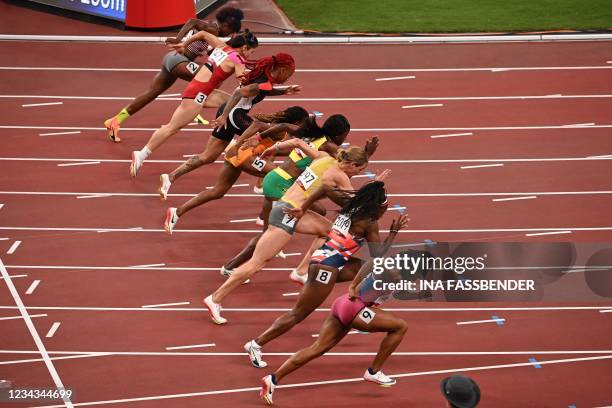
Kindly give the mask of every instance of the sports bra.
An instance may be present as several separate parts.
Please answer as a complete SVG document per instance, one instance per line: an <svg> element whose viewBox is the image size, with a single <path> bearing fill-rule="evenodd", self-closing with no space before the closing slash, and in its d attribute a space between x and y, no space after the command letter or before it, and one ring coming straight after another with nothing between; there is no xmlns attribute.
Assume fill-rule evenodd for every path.
<svg viewBox="0 0 612 408"><path fill-rule="evenodd" d="M313 162L313 159L309 157L299 148L295 148L290 153L289 157L295 164L297 168L303 170ZM323 136L308 143L311 147L317 150L327 141L327 137Z"/></svg>

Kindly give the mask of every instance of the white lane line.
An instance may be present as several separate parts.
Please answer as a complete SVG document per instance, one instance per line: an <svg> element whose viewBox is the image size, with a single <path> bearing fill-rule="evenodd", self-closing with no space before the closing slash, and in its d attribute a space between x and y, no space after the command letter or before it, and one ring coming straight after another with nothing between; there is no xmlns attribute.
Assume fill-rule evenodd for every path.
<svg viewBox="0 0 612 408"><path fill-rule="evenodd" d="M5 206L4 205L2 202L0 205L0 209L1 209Z"/></svg>
<svg viewBox="0 0 612 408"><path fill-rule="evenodd" d="M171 394L110 400L83 402L74 405L81 406L111 404L144 401L161 400L201 396L238 393L259 391L262 387L258 386L256 387L229 389L199 392L176 394ZM466 372L491 370L495 369L512 368L533 366L533 362L525 362L521 363L516 363L482 366L477 366L418 372L413 372L389 375L388 376L392 378L403 378ZM310 387L319 385L334 384L352 383L364 381L362 377L331 380L288 384L276 386L277 389L284 388L293 388ZM580 362L604 360L612 359L612 355L603 355L601 356L538 361L539 365L547 365ZM51 405L38 408L61 408L63 405Z"/></svg>
<svg viewBox="0 0 612 408"><path fill-rule="evenodd" d="M400 107L403 109L421 108L428 107L438 107L445 106L442 104L426 104L424 105L407 105Z"/></svg>
<svg viewBox="0 0 612 408"><path fill-rule="evenodd" d="M64 356L60 357L51 357L50 360L63 360L72 359L89 358L93 357L108 356L112 354L106 353L91 353L93 354L83 355ZM28 363L44 361L43 359L27 359L23 360L14 360L4 361L0 362L0 365L23 364Z"/></svg>
<svg viewBox="0 0 612 408"><path fill-rule="evenodd" d="M385 310L397 312L462 312L485 311L527 311L531 312L544 311L572 311L603 310L612 309L612 306L551 306L549 307L485 307L477 308L473 307L455 308L386 308ZM85 307L75 306L71 307L65 306L30 306L27 310L36 310L91 311L133 311L180 312L200 312L208 310L204 307L196 308L160 308L152 307L148 308L136 307ZM270 312L286 312L292 310L289 308L223 308L223 312L247 312L251 313ZM6 310L17 309L14 306L0 306L0 310ZM314 310L317 312L329 312L330 308L322 308Z"/></svg>
<svg viewBox="0 0 612 408"><path fill-rule="evenodd" d="M485 233L508 232L523 232L527 233L532 232L557 231L612 231L612 227L565 227L521 228L493 228L471 229L407 229L399 231L401 234L412 233ZM155 233L164 232L164 229L144 229L140 226L138 229L130 228L106 228L52 227L0 227L0 230L25 231L64 231L83 232L87 231L106 232L128 232ZM214 233L227 234L250 233L260 233L262 229L210 229L176 229L173 233ZM390 230L380 230L381 233L388 233Z"/></svg>
<svg viewBox="0 0 612 408"><path fill-rule="evenodd" d="M25 293L26 295L30 295L35 291L39 284L40 284L41 280L34 280Z"/></svg>
<svg viewBox="0 0 612 408"><path fill-rule="evenodd" d="M587 126L585 127L593 126L596 124L594 123L581 123L577 124L572 124L564 125L564 127L582 127Z"/></svg>
<svg viewBox="0 0 612 408"><path fill-rule="evenodd" d="M606 158L612 158L612 155L600 155L598 156L588 156L587 158L591 159Z"/></svg>
<svg viewBox="0 0 612 408"><path fill-rule="evenodd" d="M549 235L566 234L570 234L573 232L570 230L564 230L562 231L554 231L546 232L534 233L530 233L524 234L527 236L538 236Z"/></svg>
<svg viewBox="0 0 612 408"><path fill-rule="evenodd" d="M85 195L75 197L78 199L100 198L109 197L113 196L111 195L113 194L94 194L90 195Z"/></svg>
<svg viewBox="0 0 612 408"><path fill-rule="evenodd" d="M607 309L605 310L601 310L598 312L603 313L611 313L612 311L612 309Z"/></svg>
<svg viewBox="0 0 612 408"><path fill-rule="evenodd" d="M299 292L293 292L289 293L283 293L282 296L285 297L293 296L297 296L301 293Z"/></svg>
<svg viewBox="0 0 612 408"><path fill-rule="evenodd" d="M470 169L479 168L496 167L500 167L505 165L502 163L497 163L495 164L478 165L462 166L459 168L464 169Z"/></svg>
<svg viewBox="0 0 612 408"><path fill-rule="evenodd" d="M27 277L29 275L25 274L22 274L18 275L10 275L11 280L12 279L17 278ZM4 279L4 277L0 276L0 280Z"/></svg>
<svg viewBox="0 0 612 408"><path fill-rule="evenodd" d="M410 79L414 79L417 77L413 76L401 76L399 77L390 77L380 78L376 78L375 81L388 81L395 80Z"/></svg>
<svg viewBox="0 0 612 408"><path fill-rule="evenodd" d="M497 319L482 320L474 321L468 321L456 322L457 325L466 325L477 324L495 322L495 323L500 322L505 322L505 320L504 318L501 318Z"/></svg>
<svg viewBox="0 0 612 408"><path fill-rule="evenodd" d="M257 221L257 218L252 218L248 219L243 219L231 220L228 222L233 223L240 223L249 222L253 222Z"/></svg>
<svg viewBox="0 0 612 408"><path fill-rule="evenodd" d="M7 252L7 254L13 254L17 249L20 245L22 241L15 241L11 246Z"/></svg>
<svg viewBox="0 0 612 408"><path fill-rule="evenodd" d="M215 343L212 343L208 344L190 345L184 346L166 347L166 350L171 350L188 349L192 348L211 347L215 347L216 345Z"/></svg>
<svg viewBox="0 0 612 408"><path fill-rule="evenodd" d="M130 266L127 268L143 268L158 267L162 267L166 265L165 263L160 263L156 264L150 264L138 265Z"/></svg>
<svg viewBox="0 0 612 408"><path fill-rule="evenodd" d="M75 166L84 165L92 165L99 164L102 162L98 161L93 161L89 162L84 162L66 163L62 163L56 165L59 167Z"/></svg>
<svg viewBox="0 0 612 408"><path fill-rule="evenodd" d="M196 156L199 154L195 153L197 154L187 154L182 156L182 157L187 158L194 157L192 156Z"/></svg>
<svg viewBox="0 0 612 408"><path fill-rule="evenodd" d="M247 183L243 184L236 184L232 186L231 187L231 188L242 187L247 187L250 185ZM209 186L205 188L209 190L214 188L214 186Z"/></svg>
<svg viewBox="0 0 612 408"><path fill-rule="evenodd" d="M173 306L188 305L191 303L189 302L178 302L174 303L158 304L148 305L144 305L140 307L142 308L156 308L160 307Z"/></svg>
<svg viewBox="0 0 612 408"><path fill-rule="evenodd" d="M122 271L127 268L124 266L76 266L54 265L8 265L7 269L26 269L71 270L117 270ZM155 267L143 266L137 267L128 267L134 270L150 270L173 271L219 271L219 267ZM262 268L263 271L282 271L284 272L293 270L295 268ZM543 267L533 267L541 269ZM506 270L509 268L504 268L502 269ZM28 276L26 275L18 275L21 276Z"/></svg>
<svg viewBox="0 0 612 408"><path fill-rule="evenodd" d="M0 317L0 320L7 320L22 319L25 317L21 316L11 316L9 317ZM45 317L47 317L47 314L39 314L35 315L30 315L30 318Z"/></svg>
<svg viewBox="0 0 612 408"><path fill-rule="evenodd" d="M296 72L311 73L328 73L333 72L338 73L342 72L349 73L396 72L473 72L499 70L526 71L536 70L589 70L612 69L612 67L604 65L596 65L592 66L549 66L527 67L479 67L447 68L340 68L300 69L296 69ZM24 70L65 71L86 71L109 72L159 72L159 68L130 68L76 67L43 67L37 66L33 67L21 66L0 66L0 70ZM612 61L607 61L608 64L612 64Z"/></svg>
<svg viewBox="0 0 612 408"><path fill-rule="evenodd" d="M25 323L41 356L44 361L49 373L53 380L56 388L65 388L59 376L35 327L22 300L7 271L1 259L0 260L0 273L4 278L4 280L15 302L16 306L24 320ZM63 398L64 404L58 406L61 407L71 408L74 406L68 397Z"/></svg>
<svg viewBox="0 0 612 408"><path fill-rule="evenodd" d="M570 95L511 95L489 96L458 96L422 97L418 96L404 97L338 97L336 98L330 97L296 98L276 97L265 98L264 102L280 102L284 101L293 102L358 102L369 101L373 102L390 101L452 101L497 100L535 100L558 99L577 99L612 98L612 94L574 94ZM0 95L0 99L53 99L76 100L113 100L117 101L128 100L134 100L133 96L118 97L112 96L88 96L66 95ZM180 101L181 97L156 98L157 101ZM94 128L97 129L106 129L104 128Z"/></svg>
<svg viewBox="0 0 612 408"><path fill-rule="evenodd" d="M48 338L52 338L55 334L59 328L59 326L62 324L59 322L54 322L51 327L47 333L45 337Z"/></svg>
<svg viewBox="0 0 612 408"><path fill-rule="evenodd" d="M406 210L406 207L399 206L397 207L390 207L386 210L391 211L399 211L401 212Z"/></svg>
<svg viewBox="0 0 612 408"><path fill-rule="evenodd" d="M502 198L492 199L493 202L510 201L519 200L534 199L538 197L534 195L530 196L520 196L516 197Z"/></svg>
<svg viewBox="0 0 612 408"><path fill-rule="evenodd" d="M49 102L47 103L26 104L22 104L21 106L24 107L33 107L46 106L57 105L61 105L64 103L62 102Z"/></svg>
<svg viewBox="0 0 612 408"><path fill-rule="evenodd" d="M430 136L430 138L434 139L439 138L456 137L463 136L470 136L474 134L472 132L468 132L466 133L457 133L453 134L437 135Z"/></svg>
<svg viewBox="0 0 612 408"><path fill-rule="evenodd" d="M303 254L300 252L296 252L294 253L284 253L285 257L297 256L301 256Z"/></svg>
<svg viewBox="0 0 612 408"><path fill-rule="evenodd" d="M0 237L0 241L3 241L11 239L7 237L2 237L1 239Z"/></svg>
<svg viewBox="0 0 612 408"><path fill-rule="evenodd" d="M492 71L490 72L503 72L510 71L513 69L509 68L494 68L490 70Z"/></svg>
<svg viewBox="0 0 612 408"><path fill-rule="evenodd" d="M79 134L82 132L80 131L71 131L69 132L62 132L44 133L40 133L39 136L49 136L64 135L75 134Z"/></svg>
<svg viewBox="0 0 612 408"><path fill-rule="evenodd" d="M160 98L173 97L181 96L181 94L179 93L176 93L172 94L165 94L159 95Z"/></svg>

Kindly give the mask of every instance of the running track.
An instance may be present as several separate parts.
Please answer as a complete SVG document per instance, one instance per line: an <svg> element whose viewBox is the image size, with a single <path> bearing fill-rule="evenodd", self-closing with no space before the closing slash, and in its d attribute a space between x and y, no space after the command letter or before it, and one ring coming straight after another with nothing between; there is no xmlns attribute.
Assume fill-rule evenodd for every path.
<svg viewBox="0 0 612 408"><path fill-rule="evenodd" d="M105 401L112 406L149 407L258 406L259 378L268 371L250 368L241 347L295 301L295 296L281 296L300 289L285 277L300 256L277 259L225 303L229 325L214 327L202 309L201 298L223 282L217 270L258 228L253 224L228 221L256 217L260 198L252 193L253 178L244 175L228 197L184 217L172 238L161 231L165 208L212 184L219 166L213 164L177 182L167 203L160 203L155 193L158 175L183 161L183 155L200 152L210 130L192 126L162 148L146 163L136 181L128 177L130 151L142 146L154 128L165 122L178 102L174 99L157 101L128 121L119 146L107 142L101 122L146 87L165 50L160 45L2 42L1 46L0 120L2 175L0 190L0 248L6 270L31 316L37 333L51 358L46 365L23 319L1 319L20 315L15 299L4 285L0 290L0 376L23 386L53 386L49 365L57 369L57 378L76 391L75 407ZM545 43L425 45L264 46L258 56L283 51L293 54L300 70L290 82L302 85L304 92L292 98L271 98L258 107L265 112L296 104L327 114L344 113L352 123L351 143L360 144L374 134L383 141L369 170L393 169L388 184L393 203L407 207L412 221L401 239L406 242L430 239L441 241L609 241L612 236L612 186L610 182L612 86L611 42L561 42ZM606 386L612 377L611 314L599 312L612 304L597 302L506 304L457 304L433 303L390 303L410 324L409 334L385 367L385 372L402 377L396 386L386 390L359 380L379 342L380 335L350 335L327 356L287 377L289 389L279 389L274 400L281 407L390 405L442 407L437 383L451 372L468 372L483 389L482 407L600 407L612 404ZM326 313L323 309L265 349L271 369L277 367L293 352L310 343ZM458 326L456 322L491 319L492 314L507 319L503 327L493 323ZM309 241L299 237L285 252L302 252ZM208 347L172 350L165 348L215 343ZM322 309L347 287L339 284ZM527 196L538 198L501 202L492 199ZM55 321L61 324L52 338L45 337ZM21 105L52 102L63 104L25 108ZM167 94L181 93L185 83L177 83ZM585 286L581 274L572 276L577 288ZM572 233L532 236L526 234L562 231ZM169 303L181 305L151 308L141 306ZM319 72L332 69L364 69L359 71ZM99 161L78 167L57 165ZM539 370L529 363L531 357L543 365ZM41 280L31 294L26 294L35 280ZM77 70L60 68L102 68L106 70ZM412 79L378 80L412 75ZM387 227L394 212L381 221ZM79 133L39 136L39 133Z"/></svg>

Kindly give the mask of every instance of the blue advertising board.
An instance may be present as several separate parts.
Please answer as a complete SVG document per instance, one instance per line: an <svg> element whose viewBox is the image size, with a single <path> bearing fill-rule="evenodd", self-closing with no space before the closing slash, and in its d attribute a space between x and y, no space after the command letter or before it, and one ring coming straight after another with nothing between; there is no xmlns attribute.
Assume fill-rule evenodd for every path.
<svg viewBox="0 0 612 408"><path fill-rule="evenodd" d="M126 4L127 0L29 0L31 1L47 5L74 11L118 21L125 22L126 12Z"/></svg>

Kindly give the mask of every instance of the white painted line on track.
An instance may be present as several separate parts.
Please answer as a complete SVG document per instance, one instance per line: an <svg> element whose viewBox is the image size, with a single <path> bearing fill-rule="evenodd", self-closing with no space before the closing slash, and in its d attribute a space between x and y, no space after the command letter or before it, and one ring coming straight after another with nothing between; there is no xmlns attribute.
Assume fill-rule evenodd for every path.
<svg viewBox="0 0 612 408"><path fill-rule="evenodd" d="M591 122L592 123L586 123L572 124L564 125L564 127L571 127L569 128L576 127L586 127L593 126L596 124Z"/></svg>
<svg viewBox="0 0 612 408"><path fill-rule="evenodd" d="M23 241L15 241L11 246L7 252L7 254L11 254L15 253L15 252L22 242Z"/></svg>
<svg viewBox="0 0 612 408"><path fill-rule="evenodd" d="M600 155L598 156L588 156L587 158L591 159L606 158L612 158L612 155Z"/></svg>
<svg viewBox="0 0 612 408"><path fill-rule="evenodd" d="M22 274L18 275L10 275L11 280L12 279L17 278L27 277L29 275L25 274ZM0 276L0 280L5 279L3 276Z"/></svg>
<svg viewBox="0 0 612 408"><path fill-rule="evenodd" d="M502 198L492 199L493 202L510 201L521 200L534 199L538 197L534 195L530 196L522 196L516 197Z"/></svg>
<svg viewBox="0 0 612 408"><path fill-rule="evenodd" d="M405 109L419 108L430 107L438 107L445 106L442 104L427 104L423 105L409 105L403 106L400 108Z"/></svg>
<svg viewBox="0 0 612 408"><path fill-rule="evenodd" d="M289 293L283 293L282 296L285 297L293 296L297 296L301 293L299 292L293 292Z"/></svg>
<svg viewBox="0 0 612 408"><path fill-rule="evenodd" d="M39 136L51 136L62 135L79 134L82 132L80 131L72 131L68 132L62 132L44 133L40 133Z"/></svg>
<svg viewBox="0 0 612 408"><path fill-rule="evenodd" d="M171 306L190 305L190 302L177 302L175 303L158 304L148 305L144 305L140 307L142 308L154 308Z"/></svg>
<svg viewBox="0 0 612 408"><path fill-rule="evenodd" d="M548 232L532 233L524 234L527 236L536 236L551 235L566 234L570 234L573 232L570 230L565 230L561 231L552 231Z"/></svg>
<svg viewBox="0 0 612 408"><path fill-rule="evenodd" d="M375 81L386 81L397 80L410 79L414 79L417 77L413 76L401 76L399 77L390 77L380 78L376 78Z"/></svg>
<svg viewBox="0 0 612 408"><path fill-rule="evenodd" d="M67 163L62 163L56 165L59 167L75 166L86 165L92 165L99 164L102 162L98 161L93 161L89 162L85 162Z"/></svg>
<svg viewBox="0 0 612 408"><path fill-rule="evenodd" d="M359 334L368 334L368 332L363 332L356 330L352 330L347 333L348 335ZM317 334L312 334L311 337L315 338L319 337L319 336L318 332ZM268 353L265 354L268 355Z"/></svg>
<svg viewBox="0 0 612 408"><path fill-rule="evenodd" d="M462 166L459 168L464 169L470 169L479 168L496 167L500 167L505 165L502 163L497 163L495 164L478 165Z"/></svg>
<svg viewBox="0 0 612 408"><path fill-rule="evenodd" d="M0 208L1 210L4 206L4 204L2 203L0 203Z"/></svg>
<svg viewBox="0 0 612 408"><path fill-rule="evenodd" d="M41 280L34 280L25 293L26 295L30 295L35 291L39 284L40 284Z"/></svg>
<svg viewBox="0 0 612 408"><path fill-rule="evenodd" d="M0 241L3 241L11 239L7 237L2 237L1 239L0 237Z"/></svg>
<svg viewBox="0 0 612 408"><path fill-rule="evenodd" d="M160 263L156 264L148 264L140 265L130 266L127 268L143 268L158 267L162 267L166 265L165 263Z"/></svg>
<svg viewBox="0 0 612 408"><path fill-rule="evenodd" d="M0 320L11 320L22 319L25 317L21 316L11 316L9 317L0 317ZM30 315L30 318L45 317L49 316L46 314L38 314L36 315Z"/></svg>
<svg viewBox="0 0 612 408"><path fill-rule="evenodd" d="M472 132L468 132L466 133L460 133L441 135L434 135L429 137L433 139L440 138L456 137L463 136L470 136L474 134Z"/></svg>
<svg viewBox="0 0 612 408"><path fill-rule="evenodd" d="M257 218L252 218L248 219L241 219L231 220L228 222L233 223L240 223L249 222L253 222L257 221Z"/></svg>
<svg viewBox="0 0 612 408"><path fill-rule="evenodd" d="M50 360L63 360L72 359L89 358L93 357L108 356L112 354L106 353L91 353L93 354L81 355L66 356L58 357L50 357ZM44 361L43 359L28 359L24 360L14 360L4 361L0 362L0 365L23 364L28 363Z"/></svg>
<svg viewBox="0 0 612 408"><path fill-rule="evenodd" d="M179 93L176 93L172 94L165 94L159 95L160 98L173 97L181 96L181 94Z"/></svg>
<svg viewBox="0 0 612 408"><path fill-rule="evenodd" d="M59 328L61 324L60 322L54 322L51 327L47 333L45 337L48 338L52 338L55 334Z"/></svg>
<svg viewBox="0 0 612 408"><path fill-rule="evenodd" d="M38 270L42 269L55 270L115 270L122 271L127 268L135 270L149 270L172 271L213 271L218 272L220 267L161 267L139 266L128 267L122 266L76 266L54 265L10 265L6 268L13 269L33 269ZM263 268L260 270L269 271L290 271L295 268L269 268ZM19 275L23 277L28 275ZM543 267L537 267L541 269Z"/></svg>
<svg viewBox="0 0 612 408"><path fill-rule="evenodd" d="M111 195L113 194L94 194L90 195L85 195L75 197L78 199L100 198L109 197L113 196Z"/></svg>
<svg viewBox="0 0 612 408"><path fill-rule="evenodd" d="M397 312L461 312L484 311L527 311L531 312L544 311L572 311L601 310L612 309L612 306L551 306L549 307L488 307L440 308L384 308L387 310ZM204 307L196 308L161 308L153 307L149 308L135 307L96 307L66 306L29 306L27 310L42 310L87 311L136 311L141 312L145 311L168 312L202 312L208 310ZM286 312L292 310L289 308L227 308L223 307L223 312L248 312L252 313L269 312ZM13 306L0 306L0 310L4 310L17 309ZM314 310L317 312L329 312L330 308L322 308Z"/></svg>
<svg viewBox="0 0 612 408"><path fill-rule="evenodd" d="M398 206L400 207L390 207L386 210L389 211L405 211L406 209L406 207Z"/></svg>
<svg viewBox="0 0 612 408"><path fill-rule="evenodd" d="M20 314L23 318L25 323L42 358L48 371L54 382L56 388L65 388L59 376L35 327L26 308L1 259L0 260L0 273L4 278L4 280L16 304L15 308L19 310ZM72 408L73 405L69 398L65 397L63 398L64 404L58 406L61 407Z"/></svg>
<svg viewBox="0 0 612 408"><path fill-rule="evenodd" d="M231 188L244 187L248 187L251 185L247 183L244 184L236 184L231 186ZM209 186L205 188L208 190L215 188L213 187L215 186Z"/></svg>
<svg viewBox="0 0 612 408"><path fill-rule="evenodd" d="M297 256L301 256L303 254L300 252L296 252L294 253L284 253L285 257Z"/></svg>
<svg viewBox="0 0 612 408"><path fill-rule="evenodd" d="M23 104L20 106L25 107L33 107L48 106L57 105L61 105L64 103L60 101L60 102L39 103L33 104Z"/></svg>
<svg viewBox="0 0 612 408"><path fill-rule="evenodd" d="M231 389L178 394L171 394L100 401L83 402L75 404L77 406L97 405L160 400L222 394L228 394L259 391L262 387L259 386L255 387ZM430 371L404 373L387 375L392 378L400 378L417 377L453 373L461 373L473 371L481 371L507 368L528 367L533 365L532 361L523 363L517 363L481 366L476 366ZM350 378L302 383L286 384L277 386L276 389L285 388L296 388L316 386L318 385L352 383L364 381L363 377ZM603 355L603 356L537 361L541 365L547 365L590 361L607 360L612 359L612 355ZM61 408L63 405L51 405L38 408Z"/></svg>
<svg viewBox="0 0 612 408"><path fill-rule="evenodd" d="M600 313L612 313L612 309L607 309L605 310L600 310Z"/></svg>
<svg viewBox="0 0 612 408"><path fill-rule="evenodd" d="M184 346L166 347L166 350L173 350L188 349L193 348L210 347L214 347L217 345L214 343L210 343L208 344L190 345Z"/></svg>
<svg viewBox="0 0 612 408"><path fill-rule="evenodd" d="M498 319L481 320L475 321L468 321L456 322L457 325L466 325L477 324L495 322L495 323L500 322L504 322L507 320L503 318L500 318Z"/></svg>

